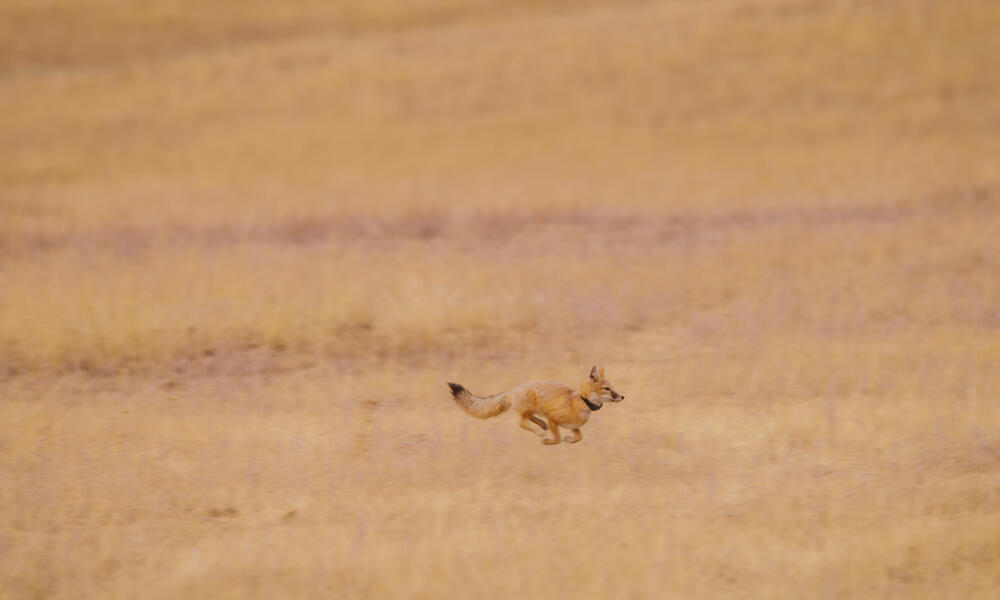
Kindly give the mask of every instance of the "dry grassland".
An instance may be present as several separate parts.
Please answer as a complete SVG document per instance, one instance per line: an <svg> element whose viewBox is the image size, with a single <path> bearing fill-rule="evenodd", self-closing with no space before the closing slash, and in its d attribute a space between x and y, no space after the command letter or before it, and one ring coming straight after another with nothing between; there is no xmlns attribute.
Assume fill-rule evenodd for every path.
<svg viewBox="0 0 1000 600"><path fill-rule="evenodd" d="M356 3L187 1L11 0L0 5L0 587L1 598L551 598L995 598L1000 586L1000 32L1000 4L990 0L534 2L429 0ZM597 362L627 399L594 415L580 444L543 447L509 416L474 421L449 402L446 379L489 394L534 377L578 383Z"/></svg>

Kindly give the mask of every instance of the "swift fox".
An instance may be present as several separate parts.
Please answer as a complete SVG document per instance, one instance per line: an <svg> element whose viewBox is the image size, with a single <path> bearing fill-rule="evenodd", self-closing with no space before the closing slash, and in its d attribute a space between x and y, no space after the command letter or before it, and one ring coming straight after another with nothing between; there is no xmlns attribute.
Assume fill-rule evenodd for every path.
<svg viewBox="0 0 1000 600"><path fill-rule="evenodd" d="M543 438L543 444L553 445L560 443L559 426L563 426L573 431L573 436L564 438L566 442L575 443L582 439L580 428L587 423L592 412L600 409L604 402L619 402L624 399L604 377L604 368L595 366L578 390L560 383L544 381L528 381L509 391L485 397L475 396L461 385L448 382L455 402L466 412L475 417L484 419L496 416L512 407L520 416L520 426ZM546 437L546 429L551 431L553 437ZM543 415L548 422L542 420Z"/></svg>

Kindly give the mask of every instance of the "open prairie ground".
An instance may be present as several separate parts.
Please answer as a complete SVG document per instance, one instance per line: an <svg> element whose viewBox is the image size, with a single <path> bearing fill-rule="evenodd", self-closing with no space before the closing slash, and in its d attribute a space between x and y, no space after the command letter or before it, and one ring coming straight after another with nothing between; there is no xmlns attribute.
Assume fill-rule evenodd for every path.
<svg viewBox="0 0 1000 600"><path fill-rule="evenodd" d="M431 0L348 3L88 0L0 2L0 597L7 598L636 598L997 598L1000 580L1000 4L991 0L531 2ZM579 384L595 363L628 399L594 414L579 444L544 447L508 414L487 422L471 419L451 402L445 380L486 395L535 377Z"/></svg>

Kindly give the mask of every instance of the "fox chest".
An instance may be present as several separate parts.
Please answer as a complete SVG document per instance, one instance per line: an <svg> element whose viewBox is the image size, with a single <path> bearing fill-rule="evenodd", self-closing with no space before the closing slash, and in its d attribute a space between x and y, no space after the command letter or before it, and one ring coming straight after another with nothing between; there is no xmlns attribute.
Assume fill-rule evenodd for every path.
<svg viewBox="0 0 1000 600"><path fill-rule="evenodd" d="M558 423L566 426L579 427L587 423L590 417L591 411L585 406L575 406L576 403L570 403L551 412L550 416Z"/></svg>

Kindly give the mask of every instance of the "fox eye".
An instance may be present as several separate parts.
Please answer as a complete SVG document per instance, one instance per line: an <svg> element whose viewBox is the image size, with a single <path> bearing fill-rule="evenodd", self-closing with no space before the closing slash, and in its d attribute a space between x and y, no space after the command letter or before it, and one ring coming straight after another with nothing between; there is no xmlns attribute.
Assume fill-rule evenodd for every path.
<svg viewBox="0 0 1000 600"><path fill-rule="evenodd" d="M602 389L608 391L611 389L609 386L606 386Z"/></svg>

